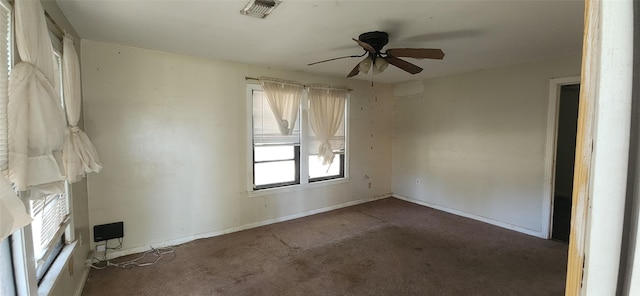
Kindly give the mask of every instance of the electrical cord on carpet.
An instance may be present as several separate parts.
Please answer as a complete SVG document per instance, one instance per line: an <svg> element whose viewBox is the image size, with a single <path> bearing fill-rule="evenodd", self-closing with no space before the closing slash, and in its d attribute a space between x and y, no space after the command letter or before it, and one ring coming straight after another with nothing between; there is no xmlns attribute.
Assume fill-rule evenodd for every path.
<svg viewBox="0 0 640 296"><path fill-rule="evenodd" d="M108 250L117 250L122 248L122 238L120 238L119 245L116 247L107 247L108 241L105 244L105 249L102 253L102 258L97 258L94 256L92 260L91 268L97 269L99 270L111 266L123 268L144 267L153 265L157 263L167 255L172 254L175 256L175 250L171 247L159 248L155 248L150 245L150 250L143 253L143 254L132 260L125 261L121 262L114 262L106 259ZM155 259L151 261L143 261L149 255L155 256Z"/></svg>

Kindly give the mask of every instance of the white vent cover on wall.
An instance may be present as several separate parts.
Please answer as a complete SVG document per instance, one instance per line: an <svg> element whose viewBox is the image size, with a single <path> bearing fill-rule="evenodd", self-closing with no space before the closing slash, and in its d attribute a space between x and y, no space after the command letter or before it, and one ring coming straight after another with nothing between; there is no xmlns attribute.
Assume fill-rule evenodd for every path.
<svg viewBox="0 0 640 296"><path fill-rule="evenodd" d="M283 1L275 0L251 0L245 7L245 8L240 11L242 14L259 18L265 18Z"/></svg>

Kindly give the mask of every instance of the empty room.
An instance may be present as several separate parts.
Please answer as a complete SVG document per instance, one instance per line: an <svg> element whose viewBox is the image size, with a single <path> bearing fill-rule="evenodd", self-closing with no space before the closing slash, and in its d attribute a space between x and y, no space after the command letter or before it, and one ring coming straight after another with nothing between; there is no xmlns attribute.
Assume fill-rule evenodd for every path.
<svg viewBox="0 0 640 296"><path fill-rule="evenodd" d="M634 0L604 1L478 1L113 0L0 0L0 245L0 295L578 295L640 295L640 245L638 241L638 88L638 5Z"/></svg>

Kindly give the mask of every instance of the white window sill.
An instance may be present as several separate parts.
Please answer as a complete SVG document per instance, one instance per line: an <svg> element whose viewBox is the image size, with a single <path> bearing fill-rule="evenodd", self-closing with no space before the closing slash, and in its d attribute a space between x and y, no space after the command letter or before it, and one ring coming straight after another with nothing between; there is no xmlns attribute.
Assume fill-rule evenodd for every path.
<svg viewBox="0 0 640 296"><path fill-rule="evenodd" d="M256 190L251 189L248 193L249 197L256 197L272 195L284 193L291 192L301 191L309 189L329 186L348 183L350 178L346 177L345 178L335 179L315 182L311 183L303 184L292 185L280 187L264 189Z"/></svg>
<svg viewBox="0 0 640 296"><path fill-rule="evenodd" d="M38 287L38 295L49 295L52 291L56 284L62 274L64 267L72 256L77 244L77 241L75 241L63 247L58 256L50 267L46 274L42 280Z"/></svg>

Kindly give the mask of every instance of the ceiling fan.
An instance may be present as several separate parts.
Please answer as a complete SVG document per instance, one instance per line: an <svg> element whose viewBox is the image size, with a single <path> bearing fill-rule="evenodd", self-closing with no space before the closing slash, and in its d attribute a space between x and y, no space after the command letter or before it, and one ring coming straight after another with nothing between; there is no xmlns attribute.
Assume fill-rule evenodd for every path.
<svg viewBox="0 0 640 296"><path fill-rule="evenodd" d="M382 49L388 42L388 33L379 31L362 33L357 39L351 38L357 43L366 51L361 55L355 55L339 57L307 64L308 66L340 59L367 56L363 60L356 65L346 77L352 77L356 75L360 72L367 74L369 70L373 65L373 74L377 74L381 73L391 64L403 70L412 74L420 73L423 69L418 66L401 59L399 57L406 57L420 59L443 59L445 53L440 49L414 48L396 48L388 49L382 53Z"/></svg>

